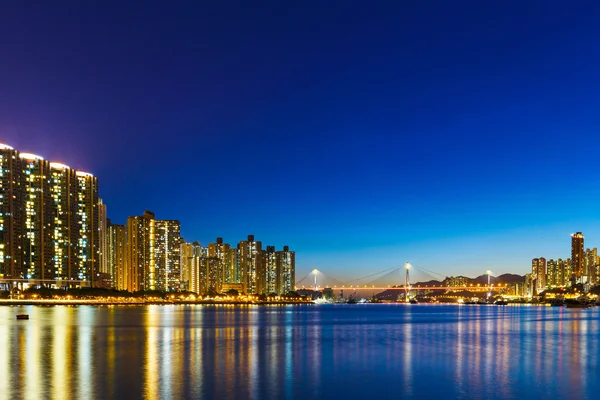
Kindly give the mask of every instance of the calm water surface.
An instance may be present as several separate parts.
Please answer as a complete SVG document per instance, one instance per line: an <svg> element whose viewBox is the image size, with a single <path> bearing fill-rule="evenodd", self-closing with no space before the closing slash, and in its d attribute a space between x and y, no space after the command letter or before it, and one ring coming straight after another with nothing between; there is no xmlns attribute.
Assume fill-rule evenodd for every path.
<svg viewBox="0 0 600 400"><path fill-rule="evenodd" d="M381 396L409 399L439 398L500 399L543 398L596 399L600 397L599 340L600 313L598 309L578 310L544 307L454 306L426 305L373 305L227 307L223 306L134 306L129 307L59 306L0 307L0 398L119 399L191 398L224 399L377 398ZM29 313L30 321L16 321L17 313Z"/></svg>

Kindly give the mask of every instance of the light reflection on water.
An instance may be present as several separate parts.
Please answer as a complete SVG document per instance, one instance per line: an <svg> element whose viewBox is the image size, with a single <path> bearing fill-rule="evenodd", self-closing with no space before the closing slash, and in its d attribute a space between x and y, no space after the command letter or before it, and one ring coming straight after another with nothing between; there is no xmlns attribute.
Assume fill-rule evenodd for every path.
<svg viewBox="0 0 600 400"><path fill-rule="evenodd" d="M133 307L53 306L0 307L0 346L4 356L0 361L0 398L102 399L107 398L217 398L221 399L304 398L370 398L394 393L401 398L428 398L515 399L529 397L595 398L600 389L599 352L598 344L600 311L596 309L577 310L549 307L525 307L408 305L349 305L345 306L277 306L271 307L161 306ZM16 321L15 315L29 313L30 321Z"/></svg>

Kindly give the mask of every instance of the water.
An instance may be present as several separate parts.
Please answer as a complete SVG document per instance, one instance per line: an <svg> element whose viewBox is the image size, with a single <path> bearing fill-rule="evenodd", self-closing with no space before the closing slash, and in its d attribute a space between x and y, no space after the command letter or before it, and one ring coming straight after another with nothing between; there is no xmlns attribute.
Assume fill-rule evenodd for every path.
<svg viewBox="0 0 600 400"><path fill-rule="evenodd" d="M367 305L279 306L132 306L128 307L60 306L0 307L0 398L56 399L157 398L255 399L352 398L453 399L598 398L600 392L599 345L599 309L575 310L550 307L403 305ZM16 321L15 314L29 313L30 321Z"/></svg>

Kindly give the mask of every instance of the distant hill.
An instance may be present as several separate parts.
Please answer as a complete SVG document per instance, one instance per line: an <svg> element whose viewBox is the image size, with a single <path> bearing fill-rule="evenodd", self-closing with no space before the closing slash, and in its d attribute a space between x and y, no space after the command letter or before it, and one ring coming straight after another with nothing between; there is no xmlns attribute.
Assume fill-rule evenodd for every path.
<svg viewBox="0 0 600 400"><path fill-rule="evenodd" d="M525 283L525 276L514 274L507 273L494 277L492 275L492 283L496 284L501 283L513 284L514 283ZM467 280L467 284L479 284L486 285L488 280L487 274L485 274L475 278L471 278L462 276L458 276L457 278L464 278ZM443 281L433 280L421 282L417 282L412 284L414 286L430 286L439 285L447 283L448 277Z"/></svg>
<svg viewBox="0 0 600 400"><path fill-rule="evenodd" d="M510 283L508 284L516 283L520 283L525 282L525 276L522 276L515 274L506 273L495 277L492 275L492 283ZM470 283L474 283L487 284L488 276L485 274L473 279Z"/></svg>
<svg viewBox="0 0 600 400"><path fill-rule="evenodd" d="M496 278L498 282L507 283L524 283L525 281L525 276L523 276L515 274L506 273L501 275Z"/></svg>

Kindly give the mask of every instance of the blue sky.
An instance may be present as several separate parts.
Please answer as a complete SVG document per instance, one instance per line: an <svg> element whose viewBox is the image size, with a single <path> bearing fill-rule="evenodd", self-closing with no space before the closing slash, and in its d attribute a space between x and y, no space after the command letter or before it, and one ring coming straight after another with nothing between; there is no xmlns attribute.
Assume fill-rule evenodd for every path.
<svg viewBox="0 0 600 400"><path fill-rule="evenodd" d="M315 267L341 279L359 277L409 261L445 275L478 275L490 267L495 272L528 272L532 257L569 257L571 232L583 231L589 246L600 245L598 165L600 114L600 51L600 5L593 2L507 1L491 5L481 1L238 2L106 3L97 8L66 2L57 4L8 2L0 15L0 141L98 175L111 220L121 222L150 208L160 218L181 220L184 238L206 244L219 236L233 244L251 233L266 244L296 249L299 278Z"/></svg>

